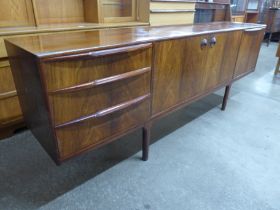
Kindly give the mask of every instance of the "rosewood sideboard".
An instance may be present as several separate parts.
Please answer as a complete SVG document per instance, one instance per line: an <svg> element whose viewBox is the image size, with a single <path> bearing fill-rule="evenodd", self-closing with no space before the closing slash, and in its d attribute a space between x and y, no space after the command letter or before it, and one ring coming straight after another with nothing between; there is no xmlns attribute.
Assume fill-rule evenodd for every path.
<svg viewBox="0 0 280 210"><path fill-rule="evenodd" d="M265 29L265 25L243 23L218 22L205 24L151 27L144 27L98 30L93 31L48 35L40 35L17 38L10 38L5 41L18 94L24 117L30 129L44 148L57 164L81 153L108 143L137 129L143 129L143 160L147 160L151 125L159 118L207 95L222 87L226 87L222 108L225 109L231 85L234 81L254 71Z"/></svg>

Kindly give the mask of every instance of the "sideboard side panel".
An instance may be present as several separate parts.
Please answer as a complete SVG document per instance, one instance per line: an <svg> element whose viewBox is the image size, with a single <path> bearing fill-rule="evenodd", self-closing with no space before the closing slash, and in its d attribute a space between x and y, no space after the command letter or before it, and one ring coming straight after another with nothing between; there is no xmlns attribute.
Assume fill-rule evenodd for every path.
<svg viewBox="0 0 280 210"><path fill-rule="evenodd" d="M36 57L6 41L6 45L9 56L10 63L12 68L12 72L16 87L20 103L27 126L31 129L32 132L39 142L51 157L58 163L58 157L56 141L51 128L49 117L49 113L47 109L46 102L44 97L44 93L39 72L38 65Z"/></svg>
<svg viewBox="0 0 280 210"><path fill-rule="evenodd" d="M244 31L242 35L239 52L237 61L235 69L234 78L237 79L255 70L257 60L260 50L261 44L264 34L264 29L261 29L257 31L252 30Z"/></svg>

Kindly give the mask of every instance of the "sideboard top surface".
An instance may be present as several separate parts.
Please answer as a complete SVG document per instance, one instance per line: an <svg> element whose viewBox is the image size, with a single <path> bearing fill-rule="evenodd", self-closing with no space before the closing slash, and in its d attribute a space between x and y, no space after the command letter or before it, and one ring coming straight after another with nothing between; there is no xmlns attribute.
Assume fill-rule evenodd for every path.
<svg viewBox="0 0 280 210"><path fill-rule="evenodd" d="M34 36L9 38L7 41L31 53L40 58L66 55L70 55L74 53L81 53L112 48L135 44L186 37L191 36L232 31L239 30L244 30L258 28L265 28L265 25L246 23L218 22L211 23L208 23L189 25L165 26L155 27L138 27L130 28L108 29L89 31L73 32L69 33L42 35L36 35Z"/></svg>

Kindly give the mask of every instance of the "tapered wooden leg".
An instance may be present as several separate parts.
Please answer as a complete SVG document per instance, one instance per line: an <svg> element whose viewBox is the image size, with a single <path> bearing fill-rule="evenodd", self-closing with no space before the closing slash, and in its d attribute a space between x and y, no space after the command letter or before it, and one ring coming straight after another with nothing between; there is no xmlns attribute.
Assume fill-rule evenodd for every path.
<svg viewBox="0 0 280 210"><path fill-rule="evenodd" d="M224 96L221 110L224 111L226 108L227 103L230 91L231 87L231 85L228 85L227 87L226 85L225 92Z"/></svg>
<svg viewBox="0 0 280 210"><path fill-rule="evenodd" d="M271 45L270 44L271 39L272 37L272 33L269 33L269 36L267 42L267 46Z"/></svg>
<svg viewBox="0 0 280 210"><path fill-rule="evenodd" d="M274 74L276 75L276 74L280 73L280 69L279 71L280 65L280 58L278 58L278 60Z"/></svg>
<svg viewBox="0 0 280 210"><path fill-rule="evenodd" d="M151 127L150 125L145 125L147 126L143 127L143 133L142 148L142 159L143 161L147 161L148 160L149 150L150 141Z"/></svg>

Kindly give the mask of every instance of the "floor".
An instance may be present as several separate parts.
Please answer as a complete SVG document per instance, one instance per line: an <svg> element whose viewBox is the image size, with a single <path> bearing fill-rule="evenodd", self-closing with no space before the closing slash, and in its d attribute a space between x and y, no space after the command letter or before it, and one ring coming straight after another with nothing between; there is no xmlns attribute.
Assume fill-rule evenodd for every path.
<svg viewBox="0 0 280 210"><path fill-rule="evenodd" d="M280 210L280 130L280 78L273 78L273 69L276 63L275 55L277 44L273 42L268 48L263 44L256 72L239 81L234 84L226 112L220 112L222 90L159 121L154 127L152 133L152 142L149 161L145 162L140 161L140 131L136 132L100 149L85 154L58 167L51 160L36 141L29 131L22 132L11 138L0 142L0 209L10 210L15 209L56 209L125 210Z"/></svg>

